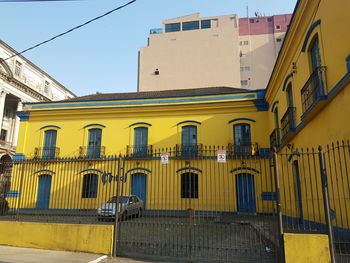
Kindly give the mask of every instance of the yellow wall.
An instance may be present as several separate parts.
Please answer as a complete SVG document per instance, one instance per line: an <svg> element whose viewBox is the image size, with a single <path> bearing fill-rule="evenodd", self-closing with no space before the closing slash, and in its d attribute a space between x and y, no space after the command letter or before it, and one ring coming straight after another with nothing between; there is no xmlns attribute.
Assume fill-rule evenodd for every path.
<svg viewBox="0 0 350 263"><path fill-rule="evenodd" d="M335 226L348 227L347 219L350 215L347 208L350 204L348 190L349 186L348 169L349 155L337 149L337 141L341 143L350 139L350 124L348 120L350 111L350 69L346 60L350 53L350 35L347 28L350 23L350 18L347 12L350 8L350 2L346 0L338 0L334 2L322 0L304 0L299 2L277 61L266 92L265 97L270 106L268 117L268 135L276 128L272 105L278 108L279 114L279 129L282 125L282 118L288 108L286 87L291 83L293 91L293 105L296 109L295 114L295 131L291 130L285 138L281 140L281 145L278 149L279 159L279 169L282 191L281 198L283 213L288 216L298 218L300 213L297 198L295 177L292 170L292 162L287 160L289 155L294 152L299 152L302 156L291 159L299 162L299 170L301 178L301 191L304 220L324 223L324 216L320 173L318 163L317 148L320 144L326 153L326 163L327 167L331 209L335 211L336 218L333 222ZM309 49L316 36L318 38L321 61L321 65L326 67L323 77L325 98L319 102L306 114L302 107L302 100L301 91L306 84L312 73L311 59ZM301 51L305 42L305 52ZM330 143L335 143L334 148Z"/></svg>
<svg viewBox="0 0 350 263"><path fill-rule="evenodd" d="M328 235L310 234L284 234L285 258L285 262L288 263L330 263L330 257Z"/></svg>
<svg viewBox="0 0 350 263"><path fill-rule="evenodd" d="M44 130L39 128L49 125L56 125L60 127L57 133L57 142L56 147L60 147L60 157L71 157L79 155L79 146L87 146L88 128L84 128L85 125L96 123L106 126L102 131L102 146L106 146L106 155L125 153L127 145L133 145L133 129L138 126L128 127L132 124L139 122L144 122L152 124L148 128L148 144L156 148L173 147L177 144L181 144L181 125L176 125L180 122L190 120L201 122L201 124L186 123L188 125L196 125L198 132L198 144L225 146L229 143L233 143L233 125L240 122L228 123L231 119L240 118L249 118L256 121L240 121L251 124L252 143L258 143L260 148L269 148L267 132L263 130L267 119L267 112L257 112L253 103L241 102L233 102L229 104L199 105L194 107L184 106L177 107L171 106L165 106L160 109L156 107L150 109L136 108L126 110L117 108L105 109L101 108L91 109L70 110L47 112L34 111L30 113L30 120L26 122L21 122L20 137L16 153L24 153L27 158L33 157L35 147L43 147Z"/></svg>
<svg viewBox="0 0 350 263"><path fill-rule="evenodd" d="M113 237L113 226L107 225L60 224L44 223L16 222L12 222L0 221L0 244L5 245L36 248L59 250L81 251L94 253L98 253L110 255L112 254Z"/></svg>
<svg viewBox="0 0 350 263"><path fill-rule="evenodd" d="M147 177L147 188L146 209L153 210L185 210L189 208L202 211L212 211L237 212L237 201L236 178L237 174L247 172L253 175L256 204L256 213L274 213L274 202L269 200L262 200L262 192L274 192L274 182L268 159L227 159L227 163L217 163L217 159L193 159L190 165L202 171L186 170L176 172L181 168L189 166L184 160L170 159L169 164L163 166L158 159L150 160L130 159L124 161L124 168L126 181L121 185L121 195L131 194L131 182L133 173L145 173ZM88 170L82 173L79 172L88 169L97 169L106 173L110 173L115 176L117 172L118 160L108 160L92 162L86 160L55 162L46 162L45 170L39 173L34 173L43 167L41 162L31 162L15 164L13 168L14 174L10 190L20 192L20 197L7 197L11 208L36 208L39 176L43 174L50 174L52 178L49 209L90 209L94 211L112 197L116 195L117 183L114 177L112 181L104 183L102 181L103 173L95 172L98 176L98 190L96 198L82 198L83 180L83 174L93 173ZM181 198L181 174L185 172L193 172L198 174L198 198ZM231 171L242 166L244 160L246 167L255 169L256 171L239 170ZM127 171L138 167L149 170L150 172L138 169L131 172Z"/></svg>
<svg viewBox="0 0 350 263"><path fill-rule="evenodd" d="M328 143L350 138L350 123L346 121L350 108L349 100L350 94L349 85L350 81L349 74L346 64L346 59L350 54L350 35L347 28L350 23L350 18L347 12L350 8L350 2L346 0L339 0L335 3L323 0L305 0L300 1L281 51L266 92L266 98L270 105L278 101L279 118L280 122L287 109L287 93L281 89L291 83L293 88L293 99L296 110L296 116L295 120L297 128L296 132L289 134L292 136L281 142L283 145L290 144L295 148L324 146ZM309 50L311 43L318 36L321 59L321 65L327 67L324 76L324 88L327 99L317 105L322 107L314 109L303 117L301 90L309 78L312 72ZM269 135L273 130L276 124L270 106L269 121ZM334 97L329 94L343 78L344 82L338 88L339 94ZM302 48L308 33L310 34L306 46L306 51L302 53ZM320 24L310 29L313 24L320 20ZM293 76L285 82L289 73Z"/></svg>

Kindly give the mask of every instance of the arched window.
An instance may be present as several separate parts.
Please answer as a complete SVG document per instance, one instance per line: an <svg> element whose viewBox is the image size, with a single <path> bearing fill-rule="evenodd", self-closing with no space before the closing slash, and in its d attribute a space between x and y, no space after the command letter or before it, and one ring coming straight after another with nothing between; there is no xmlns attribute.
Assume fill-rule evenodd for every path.
<svg viewBox="0 0 350 263"><path fill-rule="evenodd" d="M312 71L316 71L314 70L321 66L321 59L319 47L319 42L317 36L312 42L310 46L309 53L310 53L311 65Z"/></svg>
<svg viewBox="0 0 350 263"><path fill-rule="evenodd" d="M250 124L244 123L240 123L235 125L234 126L234 148L235 154L249 154L252 152L251 133Z"/></svg>
<svg viewBox="0 0 350 263"><path fill-rule="evenodd" d="M197 126L191 125L187 125L182 127L182 156L196 156L197 154Z"/></svg>
<svg viewBox="0 0 350 263"><path fill-rule="evenodd" d="M49 129L51 130L46 130L44 133L44 143L42 153L42 158L45 159L52 159L56 157L56 146L57 134L57 130Z"/></svg>
<svg viewBox="0 0 350 263"><path fill-rule="evenodd" d="M98 175L94 174L85 174L83 178L83 185L82 194L82 198L95 198L97 197L98 187Z"/></svg>
<svg viewBox="0 0 350 263"><path fill-rule="evenodd" d="M181 174L181 198L198 198L198 174L190 172L185 173Z"/></svg>
<svg viewBox="0 0 350 263"><path fill-rule="evenodd" d="M89 129L88 142L87 157L90 158L99 158L101 153L101 146L102 130L98 128L91 128L93 129Z"/></svg>
<svg viewBox="0 0 350 263"><path fill-rule="evenodd" d="M310 59L311 63L312 78L313 92L313 97L314 95L313 101L318 97L322 95L323 95L323 89L322 70L322 66L320 50L318 37L314 37L316 38L311 42L309 50Z"/></svg>
<svg viewBox="0 0 350 263"><path fill-rule="evenodd" d="M294 107L293 96L292 85L293 84L289 83L286 90L287 98L287 103L288 107Z"/></svg>
<svg viewBox="0 0 350 263"><path fill-rule="evenodd" d="M146 127L136 127L138 128L134 128L134 155L139 156L146 156L148 151L148 128Z"/></svg>

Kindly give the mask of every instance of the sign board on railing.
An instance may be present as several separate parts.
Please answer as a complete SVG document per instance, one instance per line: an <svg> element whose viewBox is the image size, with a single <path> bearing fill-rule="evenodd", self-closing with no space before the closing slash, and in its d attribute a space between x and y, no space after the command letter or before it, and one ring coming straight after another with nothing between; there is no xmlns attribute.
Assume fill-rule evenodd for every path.
<svg viewBox="0 0 350 263"><path fill-rule="evenodd" d="M161 163L164 164L168 164L169 162L169 153L165 152L166 153L162 153L161 156Z"/></svg>
<svg viewBox="0 0 350 263"><path fill-rule="evenodd" d="M217 162L220 163L226 163L226 150L218 150L217 153Z"/></svg>

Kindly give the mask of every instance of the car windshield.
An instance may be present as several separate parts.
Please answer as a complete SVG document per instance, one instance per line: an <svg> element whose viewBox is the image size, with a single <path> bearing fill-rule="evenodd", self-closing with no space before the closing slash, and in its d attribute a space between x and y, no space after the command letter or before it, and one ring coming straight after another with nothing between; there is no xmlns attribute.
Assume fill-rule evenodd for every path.
<svg viewBox="0 0 350 263"><path fill-rule="evenodd" d="M119 203L127 203L129 199L129 197L124 196L120 196L119 199ZM107 202L110 203L116 203L117 199L117 198L118 197L114 196Z"/></svg>

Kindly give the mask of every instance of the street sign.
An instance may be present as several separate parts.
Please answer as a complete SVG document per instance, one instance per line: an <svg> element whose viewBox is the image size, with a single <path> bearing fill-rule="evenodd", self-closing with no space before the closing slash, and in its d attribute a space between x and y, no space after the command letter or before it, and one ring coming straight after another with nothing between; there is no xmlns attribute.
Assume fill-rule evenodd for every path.
<svg viewBox="0 0 350 263"><path fill-rule="evenodd" d="M162 153L161 156L161 163L164 164L168 164L169 162L169 153L165 152L167 153Z"/></svg>
<svg viewBox="0 0 350 263"><path fill-rule="evenodd" d="M217 162L220 163L226 163L226 150L218 150L217 153Z"/></svg>

